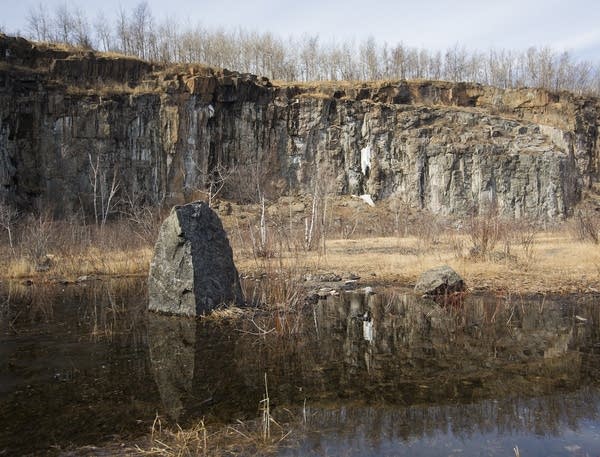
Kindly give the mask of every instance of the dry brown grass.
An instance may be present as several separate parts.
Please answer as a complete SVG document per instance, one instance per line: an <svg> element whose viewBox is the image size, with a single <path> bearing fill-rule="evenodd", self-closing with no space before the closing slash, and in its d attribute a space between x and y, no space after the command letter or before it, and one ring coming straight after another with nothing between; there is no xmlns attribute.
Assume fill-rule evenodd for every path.
<svg viewBox="0 0 600 457"><path fill-rule="evenodd" d="M54 221L46 216L29 216L21 219L14 227L19 235L12 249L3 237L0 243L0 277L16 279L34 278L38 281L61 279L73 280L83 275L114 276L134 276L147 275L148 269L152 254L152 247L140 231L138 226L127 220L116 221L103 227L97 227L93 225L84 225L77 221Z"/></svg>
<svg viewBox="0 0 600 457"><path fill-rule="evenodd" d="M455 85L455 83L439 80L417 79L380 79L376 80L336 80L304 81L271 80L272 86L283 88L297 88L306 91L320 91L353 90L367 88L376 90L391 86L398 86L402 84L407 84L411 87L417 88L424 85L441 87L442 88L449 88Z"/></svg>
<svg viewBox="0 0 600 457"><path fill-rule="evenodd" d="M123 59L135 61L144 61L134 56L112 51L106 52L90 49L85 47L72 45L64 43L30 40L30 42L42 52L47 51L60 51L69 53L75 56L81 56L89 54L91 52L97 57L101 57L115 59Z"/></svg>
<svg viewBox="0 0 600 457"><path fill-rule="evenodd" d="M304 221L310 211L310 201L303 199L304 212L292 212L286 199L281 203L274 202L268 211L272 226L270 230L273 259L257 258L248 240L250 230L256 230L256 207L235 207L232 215L223 218L231 239L238 269L242 272L255 275L267 273L270 278L272 269L294 269L296 275L321 271L359 274L361 282L412 287L423 270L442 264L448 264L457 270L473 289L506 289L524 292L564 292L593 290L600 277L600 246L574 236L571 222L553 225L544 231L532 221L523 220L517 221L506 220L497 215L498 232L483 252L474 225L461 220L446 220L391 200L381 201L373 207L369 207L357 199L346 197L328 197L326 221L327 231L325 244L320 243L316 249L307 251L302 248Z"/></svg>
<svg viewBox="0 0 600 457"><path fill-rule="evenodd" d="M510 258L495 258L475 259L466 255L458 256L456 250L457 239L467 245L468 237L464 235L443 236L430 247L417 237L375 237L356 239L328 239L326 252L314 251L283 252L277 258L257 259L249 251L235 252L235 260L239 271L248 274L261 274L267 272L270 276L287 278L317 271L352 272L362 277L361 282L405 286L413 285L422 271L441 264L448 264L460 273L471 287L486 289L508 289L523 292L568 292L600 289L600 246L575 240L567 230L539 233L533 245L533 257L520 246L513 246ZM58 255L53 258L53 266L47 272L36 272L35 265L23 257L12 257L4 262L1 276L11 278L30 278L47 279L56 277L74 279L81 275L146 276L153 249L147 246L128 250L109 250L92 247L73 254ZM282 292L282 300L287 296Z"/></svg>
<svg viewBox="0 0 600 457"><path fill-rule="evenodd" d="M274 86L286 88L287 87L295 87L308 90L315 89L327 90L348 89L373 88L375 89L407 83L417 85L425 83L430 84L449 84L441 81L422 80L418 79L411 80L389 79L381 79L377 80L333 80L311 81L295 81L273 80L272 83Z"/></svg>
<svg viewBox="0 0 600 457"><path fill-rule="evenodd" d="M468 245L469 239L467 235L444 235L428 247L419 237L378 237L346 240L342 239L328 240L326 253L312 252L297 253L284 258L284 265L291 265L299 261L305 265L308 273L310 269L342 273L351 272L361 276L362 282L412 287L423 270L447 263L463 276L470 287L493 290L502 289L526 293L543 292L570 292L595 290L600 280L600 247L573 239L567 229L556 232L539 233L531 247L513 246L509 256L504 257L501 251L494 251L494 255L483 258L471 258L465 249L461 255L457 255L456 244ZM241 271L251 271L260 270L253 258L237 255L236 264Z"/></svg>
<svg viewBox="0 0 600 457"><path fill-rule="evenodd" d="M313 89L328 89L332 90L339 89L346 89L360 87L366 84L373 84L377 82L371 82L367 83L363 81L353 80L344 80L336 81L332 80L316 81L295 81L273 80L272 83L275 86L284 88L289 87L295 87L308 90Z"/></svg>
<svg viewBox="0 0 600 457"><path fill-rule="evenodd" d="M310 99L327 100L332 98L331 96L323 92L306 92L306 93L299 94L297 98L302 99Z"/></svg>
<svg viewBox="0 0 600 457"><path fill-rule="evenodd" d="M162 89L158 86L153 87L144 85L137 85L132 87L125 83L115 82L101 82L103 83L91 82L93 83L82 86L78 85L69 85L66 89L66 94L74 96L101 96L108 97L118 95L138 95L159 94Z"/></svg>
<svg viewBox="0 0 600 457"><path fill-rule="evenodd" d="M256 420L243 422L239 421L233 424L225 425L220 424L208 425L203 419L184 429L179 426L163 428L158 415L153 424L149 439L136 445L135 449L129 448L125 454L131 455L169 457L198 456L262 456L275 454L277 450L292 434L288 424L282 425L269 416L268 420L271 424L269 437L264 434L264 425L262 420Z"/></svg>
<svg viewBox="0 0 600 457"><path fill-rule="evenodd" d="M267 277L269 281L258 282L246 293L258 301L268 296L267 306L292 311L301 291L296 287L305 274L318 272L353 273L361 276L361 283L412 286L422 271L441 264L448 264L458 271L473 289L504 289L523 292L566 292L596 290L600 279L600 246L574 236L569 224L563 224L553 230L540 231L525 223L503 228L505 232L489 253L482 255L474 250L472 236L464 229L458 232L454 224L402 207L398 209L380 202L372 209L356 199L335 197L327 206L332 211L326 217L327 232L325 242L319 241L312 250L305 250L303 218L311 211L310 201L304 201L304 213L293 212L287 199L276 208L268 208L269 237L268 256L261 256L251 239L257 236L258 205L234 205L230 215L221 215L233 248L236 264L240 273L258 278ZM0 244L0 276L9 278L74 279L82 275L147 276L156 230L155 226L144 238L139 238L139 226L132 227L129 222L115 223L100 230L74 225L53 223L41 218L25 225L29 232L23 231L21 241L13 252L6 241ZM51 256L51 267L45 272L36 271L37 258Z"/></svg>
<svg viewBox="0 0 600 457"><path fill-rule="evenodd" d="M80 276L85 275L128 276L142 276L147 274L152 254L151 247L138 248L129 250L105 250L92 247L76 253L59 255L48 254L52 257L52 265L48 271L42 272L36 271L36 265L23 257L13 257L5 262L2 276L13 279L37 277L41 279L48 278L56 278L75 279Z"/></svg>

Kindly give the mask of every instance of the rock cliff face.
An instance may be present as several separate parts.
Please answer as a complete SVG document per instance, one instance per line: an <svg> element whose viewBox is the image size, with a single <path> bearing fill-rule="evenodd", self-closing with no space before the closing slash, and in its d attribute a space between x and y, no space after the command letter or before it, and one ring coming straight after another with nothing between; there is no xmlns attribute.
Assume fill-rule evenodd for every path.
<svg viewBox="0 0 600 457"><path fill-rule="evenodd" d="M316 186L333 193L371 194L374 199L399 198L415 206L446 214L460 214L493 201L508 215L547 218L567 216L581 197L582 189L597 179L599 171L598 100L532 89L504 90L477 85L437 82L333 83L275 86L264 78L198 66L161 68L140 61L36 46L23 40L0 36L0 195L26 208L50 201L59 216L82 208L89 212L108 195L111 185L118 184L118 197L136 202L177 204L194 199L206 186L216 165L236 169L233 192L253 194L258 184L273 198L286 192L314 192Z"/></svg>

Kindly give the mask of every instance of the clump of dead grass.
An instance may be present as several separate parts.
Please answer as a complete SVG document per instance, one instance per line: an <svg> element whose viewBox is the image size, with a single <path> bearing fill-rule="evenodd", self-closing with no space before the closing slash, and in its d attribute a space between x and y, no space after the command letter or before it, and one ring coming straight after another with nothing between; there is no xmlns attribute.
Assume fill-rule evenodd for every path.
<svg viewBox="0 0 600 457"><path fill-rule="evenodd" d="M274 419L265 405L268 405L268 390L265 397L261 402L261 417L255 420L245 421L240 421L230 424L208 424L202 419L184 428L178 425L171 427L163 427L161 418L157 415L152 425L150 436L146 443L142 442L136 445L136 450L139 455L147 455L163 457L204 456L230 456L234 455L261 456L275 454L280 446L286 444L292 433L293 422L281 424Z"/></svg>

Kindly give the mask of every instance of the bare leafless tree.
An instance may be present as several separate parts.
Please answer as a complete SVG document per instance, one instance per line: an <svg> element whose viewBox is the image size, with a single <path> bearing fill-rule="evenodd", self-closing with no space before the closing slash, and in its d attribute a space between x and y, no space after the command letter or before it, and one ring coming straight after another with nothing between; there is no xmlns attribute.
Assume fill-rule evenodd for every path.
<svg viewBox="0 0 600 457"><path fill-rule="evenodd" d="M443 51L410 47L400 43L390 45L377 43L372 36L358 44L351 41L325 43L317 35L283 39L268 32L249 31L242 29L209 28L196 24L183 25L171 17L155 21L148 3L143 0L130 9L119 8L111 19L102 14L97 17L92 31L83 13L64 4L50 14L42 4L30 9L27 18L27 29L30 37L37 40L53 40L81 46L97 45L105 51L116 51L159 62L203 63L266 76L274 79L311 81L326 80L391 79L426 79L476 82L505 88L520 87L540 87L552 90L569 90L579 94L600 94L600 68L590 62L577 59L567 52L558 53L548 47L532 47L524 51L499 50L481 51L468 51L458 43Z"/></svg>
<svg viewBox="0 0 600 457"><path fill-rule="evenodd" d="M304 246L305 250L311 250L320 246L324 254L326 247L326 238L328 227L328 203L331 191L329 181L322 179L316 179L311 195L311 207L310 214L305 219L305 227Z"/></svg>
<svg viewBox="0 0 600 457"><path fill-rule="evenodd" d="M66 4L59 5L54 11L52 24L53 28L52 39L62 43L72 44L74 40L73 39L74 24L73 17Z"/></svg>
<svg viewBox="0 0 600 457"><path fill-rule="evenodd" d="M148 204L135 197L131 193L123 199L123 206L122 213L132 225L133 231L143 243L154 243L157 237L161 222L160 213L160 209L153 205Z"/></svg>
<svg viewBox="0 0 600 457"><path fill-rule="evenodd" d="M78 8L74 10L71 16L71 21L73 29L72 36L73 34L73 44L86 49L90 49L94 47L93 34L87 18L81 9Z"/></svg>
<svg viewBox="0 0 600 457"><path fill-rule="evenodd" d="M377 50L377 46L374 37L370 36L360 45L359 50L361 70L361 79L368 80L373 80L380 79L382 75L379 70L379 58Z"/></svg>
<svg viewBox="0 0 600 457"><path fill-rule="evenodd" d="M146 59L149 58L149 47L153 22L152 15L148 3L145 1L141 1L133 9L129 25L132 44L132 52L142 59Z"/></svg>
<svg viewBox="0 0 600 457"><path fill-rule="evenodd" d="M114 167L112 177L109 182L104 175L103 178L101 188L101 193L102 225L103 227L105 225L109 215L115 210L116 206L116 202L115 197L120 186L120 184L117 178L117 169Z"/></svg>
<svg viewBox="0 0 600 457"><path fill-rule="evenodd" d="M218 164L212 167L203 181L204 181L204 188L198 190L202 193L206 195L207 202L211 208L213 206L215 198L219 197L221 193L234 177L236 174L236 167L234 166L228 167L219 162Z"/></svg>
<svg viewBox="0 0 600 457"><path fill-rule="evenodd" d="M89 178L92 191L92 196L95 224L104 227L110 214L114 212L116 208L116 195L120 187L118 179L117 169L114 167L111 179L107 174L107 170L101 166L100 159L100 154L97 154L94 161L91 152L88 156L90 168Z"/></svg>
<svg viewBox="0 0 600 457"><path fill-rule="evenodd" d="M26 19L27 25L27 30L31 38L40 41L48 41L50 38L50 32L49 13L43 3L39 3L38 5L29 9Z"/></svg>
<svg viewBox="0 0 600 457"><path fill-rule="evenodd" d="M97 16L94 22L94 29L98 44L99 48L103 51L107 52L113 50L114 47L113 42L113 37L111 31L111 26L104 12L100 11Z"/></svg>
<svg viewBox="0 0 600 457"><path fill-rule="evenodd" d="M117 49L121 52L127 54L133 52L131 44L132 40L130 31L129 20L126 12L121 6L119 9L116 22L115 29L117 40Z"/></svg>
<svg viewBox="0 0 600 457"><path fill-rule="evenodd" d="M19 213L17 209L5 202L0 201L0 227L6 231L8 236L10 249L12 250L14 249L13 236L14 224L16 223Z"/></svg>

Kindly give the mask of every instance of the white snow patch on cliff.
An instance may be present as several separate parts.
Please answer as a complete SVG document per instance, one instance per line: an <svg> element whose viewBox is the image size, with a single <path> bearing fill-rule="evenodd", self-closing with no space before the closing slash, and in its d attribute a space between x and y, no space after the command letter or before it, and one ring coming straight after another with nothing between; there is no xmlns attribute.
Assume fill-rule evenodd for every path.
<svg viewBox="0 0 600 457"><path fill-rule="evenodd" d="M370 169L371 157L371 149L370 145L362 149L361 150L361 169L364 176L368 170Z"/></svg>
<svg viewBox="0 0 600 457"><path fill-rule="evenodd" d="M368 194L364 194L359 196L359 198L363 200L364 202L370 206L374 207L375 205L374 201L373 201L371 196Z"/></svg>

